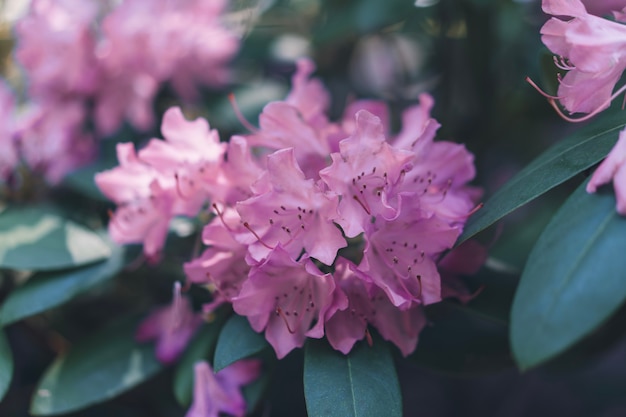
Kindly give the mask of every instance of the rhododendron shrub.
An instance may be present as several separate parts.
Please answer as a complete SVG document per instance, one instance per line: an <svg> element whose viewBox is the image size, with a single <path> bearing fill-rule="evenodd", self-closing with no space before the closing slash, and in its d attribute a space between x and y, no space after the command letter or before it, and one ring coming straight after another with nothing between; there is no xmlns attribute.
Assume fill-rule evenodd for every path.
<svg viewBox="0 0 626 417"><path fill-rule="evenodd" d="M328 342L346 354L355 342L367 336L369 323L378 329L382 336L396 344L405 356L414 351L424 321L422 307L442 300L442 279L436 265L441 256L453 247L476 203L477 190L467 185L474 176L473 156L461 145L434 139L438 124L429 114L433 99L424 93L419 104L405 111L406 124L396 136L382 119L364 108L376 108L382 116L386 110L383 104L353 102L341 120L333 123L327 118L328 94L318 80L310 77L314 67L310 61L302 60L293 79L293 89L284 101L269 103L260 115L260 127L247 136L235 136L227 147L203 119L185 121L179 108L170 109L165 115L162 130L166 140L153 139L136 154L131 145L118 144L119 167L95 176L103 193L120 205L109 225L111 235L118 243L143 243L145 255L154 258L165 243L169 220L176 215L194 216L205 206L215 215L202 234L208 249L197 259L185 264L190 282L213 287L215 301L204 310L210 311L222 303L231 302L236 313L247 317L253 330L263 332L280 359L309 338L322 338L329 323L333 333ZM358 258L346 259L341 251L349 246L361 248ZM355 320L360 324L347 335L337 329L350 327ZM398 320L412 323L403 328L394 328ZM255 155L254 148L268 149ZM238 195L227 189L240 189Z"/></svg>
<svg viewBox="0 0 626 417"><path fill-rule="evenodd" d="M0 10L0 360L0 416L29 415L203 417L231 416L428 417L503 415L623 416L626 403L620 389L626 372L624 326L626 291L626 119L621 98L625 92L626 0L451 1L361 0L325 1L130 0L6 0Z"/></svg>

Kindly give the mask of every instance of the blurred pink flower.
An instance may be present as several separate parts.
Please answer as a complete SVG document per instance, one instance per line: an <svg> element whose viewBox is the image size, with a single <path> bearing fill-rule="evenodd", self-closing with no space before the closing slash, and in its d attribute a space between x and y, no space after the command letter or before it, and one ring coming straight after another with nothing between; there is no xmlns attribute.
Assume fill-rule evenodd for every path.
<svg viewBox="0 0 626 417"><path fill-rule="evenodd" d="M67 100L62 102L32 104L25 114L19 118L16 133L16 141L21 157L31 170L44 176L46 180L53 184L59 183L66 174L92 160L96 150L93 138L82 130L83 123L86 111L82 102L74 100Z"/></svg>
<svg viewBox="0 0 626 417"><path fill-rule="evenodd" d="M201 317L192 311L189 300L181 296L181 287L179 282L174 283L173 298L171 305L159 309L151 313L147 318L142 321L137 329L135 337L138 341L143 342L152 340L156 340L156 355L159 360L164 363L170 363L176 360L184 350L192 336L200 325L202 321Z"/></svg>
<svg viewBox="0 0 626 417"><path fill-rule="evenodd" d="M586 188L587 192L592 193L596 192L597 188L612 181L616 196L616 209L618 213L626 216L626 128L620 132L618 141L606 158L598 167L589 181Z"/></svg>
<svg viewBox="0 0 626 417"><path fill-rule="evenodd" d="M96 41L92 26L99 12L99 2L80 0L33 0L28 13L16 26L17 43L16 58L23 65L29 77L29 93L39 99L61 96L92 93L98 84L100 72L94 52Z"/></svg>
<svg viewBox="0 0 626 417"><path fill-rule="evenodd" d="M4 83L0 83L0 181L6 181L11 175L19 163L19 157L16 146L14 133L16 128L14 119L15 115L15 107L13 94Z"/></svg>
<svg viewBox="0 0 626 417"><path fill-rule="evenodd" d="M560 81L557 97L551 98L558 101L571 113L588 113L593 115L607 108L614 97L624 91L624 86L613 95L614 88L626 66L626 26L588 13L583 3L579 0L543 0L543 11L554 16L541 29L542 39L545 45L559 57L556 61L558 67L568 72Z"/></svg>
<svg viewBox="0 0 626 417"><path fill-rule="evenodd" d="M236 417L243 417L246 413L246 404L241 391L241 387L250 383L259 377L261 369L261 361L249 359L238 361L216 373L206 361L197 362L194 367L194 385L193 402L185 417L218 417L224 413Z"/></svg>

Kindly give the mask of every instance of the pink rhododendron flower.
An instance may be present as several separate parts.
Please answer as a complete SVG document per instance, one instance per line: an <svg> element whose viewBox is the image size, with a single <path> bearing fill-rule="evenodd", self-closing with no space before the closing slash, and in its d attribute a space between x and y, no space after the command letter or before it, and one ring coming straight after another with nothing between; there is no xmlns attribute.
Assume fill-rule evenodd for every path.
<svg viewBox="0 0 626 417"><path fill-rule="evenodd" d="M109 232L113 240L119 243L144 243L144 253L150 257L155 257L163 246L167 233L170 220L173 215L174 200L176 199L175 179L162 175L154 168L140 160L136 155L133 144L117 144L117 153L120 166L108 171L100 173L95 176L95 181L104 195L116 203L118 207L109 224Z"/></svg>
<svg viewBox="0 0 626 417"><path fill-rule="evenodd" d="M333 305L333 295L335 284L331 275L321 273L311 260L307 258L295 262L281 246L277 246L261 264L252 267L248 279L243 285L240 294L233 299L233 308L238 314L247 316L253 329L258 332L265 330L266 339L274 348L279 359L287 355L292 349L303 346L306 337L321 338L324 334L324 318L334 310L345 307L346 299Z"/></svg>
<svg viewBox="0 0 626 417"><path fill-rule="evenodd" d="M366 336L368 324L374 325L385 340L389 340L397 346L406 357L416 348L419 333L426 323L420 304L414 304L405 310L401 310L394 306L380 288L360 278L355 265L344 259L338 259L336 266L335 277L337 284L348 298L348 307L335 312L326 322L325 330L328 340L333 347L345 354L349 353L356 341L361 340Z"/></svg>
<svg viewBox="0 0 626 417"><path fill-rule="evenodd" d="M619 12L626 8L626 2L623 0L582 0L585 7L588 12L597 16L604 16L609 15L613 12Z"/></svg>
<svg viewBox="0 0 626 417"><path fill-rule="evenodd" d="M562 58L557 63L561 69L568 71L560 83L556 99L571 113L589 113L593 115L608 107L613 97L622 92L623 88L613 95L614 88L626 66L626 26L588 13L583 3L579 0L543 0L543 11L556 17L551 18L541 29L542 40L551 51Z"/></svg>
<svg viewBox="0 0 626 417"><path fill-rule="evenodd" d="M279 243L295 260L303 249L311 256L328 265L332 264L338 250L346 245L346 241L332 221L337 215L338 196L323 192L311 179L306 179L296 162L292 147L275 153L267 157L268 179L271 188L267 192L236 204L243 221L260 237L258 242L250 246L251 255L257 260L266 257L269 251Z"/></svg>
<svg viewBox="0 0 626 417"><path fill-rule="evenodd" d="M596 192L597 188L612 181L616 196L616 211L622 215L626 215L626 130L621 130L618 141L606 158L598 167L589 181L586 188L587 192L592 193Z"/></svg>
<svg viewBox="0 0 626 417"><path fill-rule="evenodd" d="M20 119L16 131L16 141L20 155L32 171L42 174L50 183L55 184L60 182L66 174L92 160L95 150L93 138L82 131L82 126L85 115L85 109L82 102L76 101L66 101L62 103L44 103L37 105L32 105Z"/></svg>
<svg viewBox="0 0 626 417"><path fill-rule="evenodd" d="M485 259L469 259L468 268L455 268L468 260L462 252L445 263L451 265L443 280L437 264L444 253L452 248L473 208L479 191L467 185L475 175L472 155L461 145L433 139L440 124L429 115L434 100L426 94L420 96L420 103L404 111L402 129L394 136L389 125L389 111L384 103L368 100L353 101L338 123L327 118L328 94L319 81L311 77L314 66L309 60L300 60L293 80L294 88L285 100L269 103L260 116L260 127L247 136L233 136L226 148L205 120L186 121L179 110L168 110L163 125L164 141L154 139L135 156L133 148L120 147L121 167L98 175L98 183L104 192L120 205L111 223L120 223L118 212L126 217L127 236L159 249L164 241L149 235L148 230L164 230L173 214L194 216L202 205L209 205L214 215L204 228L202 239L207 248L184 267L190 282L205 286L213 293L213 301L203 307L208 313L224 303L231 303L235 312L246 317L254 331L263 332L280 359L304 344L306 339L326 336L335 348L347 354L358 340L368 337L368 326L374 326L384 339L393 342L405 356L414 350L424 322L423 306L441 300L443 296L469 297L457 278ZM141 207L142 222L133 218L140 213L136 207ZM134 176L123 185L123 177Z"/></svg>
<svg viewBox="0 0 626 417"><path fill-rule="evenodd" d="M181 296L181 288L180 283L176 282L174 286L172 305L158 309L141 322L136 332L136 339L141 342L157 339L156 350L156 355L159 360L164 363L169 363L175 361L182 352L202 321L200 316L193 313L189 300Z"/></svg>
<svg viewBox="0 0 626 417"><path fill-rule="evenodd" d="M6 181L10 176L19 162L19 158L14 138L15 122L13 121L15 108L14 107L14 99L12 94L8 88L4 83L0 83L0 181Z"/></svg>
<svg viewBox="0 0 626 417"><path fill-rule="evenodd" d="M96 175L95 180L102 193L119 205L118 209L109 225L110 234L115 241L121 243L143 243L146 255L154 258L163 246L171 218L177 215L195 216L210 196L210 187L216 183L225 148L220 142L216 131L210 129L208 123L204 120L186 121L179 108L173 108L168 110L164 116L162 130L166 140L153 139L137 155L132 144L118 144L117 149L120 166Z"/></svg>
<svg viewBox="0 0 626 417"><path fill-rule="evenodd" d="M79 0L33 0L28 13L16 26L17 38L16 58L23 65L29 76L29 92L40 99L69 94L88 94L93 92L99 80L100 73L94 51L96 40L91 26L99 11L99 2Z"/></svg>
<svg viewBox="0 0 626 417"><path fill-rule="evenodd" d="M96 94L96 119L102 132L109 133L126 117L137 127L144 130L152 125L152 102L161 83L170 81L179 94L188 99L192 99L197 95L196 84L219 86L227 82L229 77L226 66L238 49L239 39L220 22L227 2L223 1L184 0L176 2L165 0L147 2L141 0L127 0L105 17L102 24L103 40L98 47L97 54L103 74L102 81Z"/></svg>
<svg viewBox="0 0 626 417"><path fill-rule="evenodd" d="M356 130L350 137L340 142L340 152L331 154L333 165L319 172L321 177L331 190L342 197L339 206L340 219L336 222L342 227L347 237L353 237L364 231L371 218L380 215L386 220L392 220L399 215L399 202L397 198L396 189L406 172L411 169L410 159L413 155L409 152L395 149L386 142L383 133L384 129L380 119L363 109L356 114Z"/></svg>
<svg viewBox="0 0 626 417"><path fill-rule="evenodd" d="M194 385L193 402L185 417L218 417L224 413L236 417L243 417L246 413L246 404L241 391L241 387L246 385L258 378L261 368L261 362L257 360L240 360L215 373L209 364L203 361L195 364L194 369Z"/></svg>

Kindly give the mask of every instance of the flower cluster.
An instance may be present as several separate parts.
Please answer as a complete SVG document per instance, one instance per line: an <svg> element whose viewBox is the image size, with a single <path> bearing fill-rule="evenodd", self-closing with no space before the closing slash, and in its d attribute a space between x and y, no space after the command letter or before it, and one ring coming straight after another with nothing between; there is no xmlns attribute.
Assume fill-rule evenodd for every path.
<svg viewBox="0 0 626 417"><path fill-rule="evenodd" d="M6 154L13 163L5 166L15 166L19 158L33 170L42 174L52 183L56 183L70 170L90 159L94 151L94 141L91 134L87 134L88 120L93 120L98 137L114 133L126 119L137 129L145 130L154 126L153 102L161 84L168 82L178 95L186 99L195 99L197 84L219 86L228 81L227 64L238 50L239 40L221 21L226 2L221 0L189 0L179 1L161 0L146 2L142 0L110 1L58 0L33 0L27 14L16 26L16 58L24 70L28 81L28 108L10 132L2 132L2 147L12 147ZM3 168L2 178L6 179L11 170ZM4 114L7 107L2 99Z"/></svg>
<svg viewBox="0 0 626 417"><path fill-rule="evenodd" d="M560 69L567 72L560 80L557 97L548 96L552 105L563 118L570 121L584 121L609 107L613 99L626 91L626 85L613 92L626 67L626 24L626 1L617 1L583 2L579 0L564 1L558 0L543 0L543 11L555 17L549 19L541 29L542 39L545 45L556 55L555 62ZM626 149L623 131L617 144L592 177L587 187L587 192L595 192L600 185L613 181L617 199L617 212L626 216ZM588 113L577 119L564 115L556 104L557 100L569 113ZM612 11L615 21L596 16ZM591 14L586 7L590 8Z"/></svg>
<svg viewBox="0 0 626 417"><path fill-rule="evenodd" d="M214 291L214 301L205 308L209 311L224 303L231 303L235 312L247 317L254 331L263 332L280 359L307 339L326 336L333 347L347 354L356 341L369 337L368 325L373 325L384 338L396 344L405 356L414 351L419 333L425 322L421 306L442 300L442 293L459 294L453 290L447 291L436 263L454 244L475 204L478 191L466 184L475 176L473 157L462 145L433 139L440 124L429 115L434 102L428 94L421 95L419 104L404 111L402 129L396 134L391 134L387 107L376 100L351 102L340 122L331 122L326 115L330 96L319 80L309 78L315 69L311 61L301 60L293 77L293 88L285 100L267 104L259 118L259 128L246 136L234 136L224 144L203 118L187 122L179 108L168 109L161 127L165 140L153 139L137 153L129 143L117 146L120 166L95 176L100 189L119 206L110 223L110 234L121 243L143 243L145 255L155 258L164 244L170 219L178 215L194 216L205 206L213 210L213 220L204 227L202 238L208 249L184 267L192 283L206 285Z"/></svg>

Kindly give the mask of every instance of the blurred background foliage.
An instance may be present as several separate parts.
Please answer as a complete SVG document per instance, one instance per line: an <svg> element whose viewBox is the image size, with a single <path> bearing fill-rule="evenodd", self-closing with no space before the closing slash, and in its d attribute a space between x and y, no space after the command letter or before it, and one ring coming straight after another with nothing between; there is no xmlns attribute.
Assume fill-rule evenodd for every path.
<svg viewBox="0 0 626 417"><path fill-rule="evenodd" d="M204 115L224 139L243 130L226 96L232 90L245 117L254 124L264 104L287 94L296 57L312 56L333 98L332 117L339 118L347 101L353 98L373 98L388 101L398 127L400 110L415 102L419 93L429 91L435 98L434 116L442 125L437 138L462 142L475 154L478 175L474 183L483 188L485 199L546 148L576 128L558 119L544 99L523 80L528 76L546 86L555 79L552 67L544 65L548 52L540 42L539 28L545 20L538 1L483 0L233 0L228 22L242 32L243 46L233 65L237 81L223 91L204 91L201 102L184 106L188 115ZM584 178L579 176L510 215L479 237L492 248L487 266L468 282L480 294L466 306L445 302L427 308L431 325L423 331L417 352L407 360L397 359L406 416L626 416L626 402L622 391L626 383L626 344L622 336L626 314L623 307L611 320L564 355L539 368L520 374L511 357L508 335L509 310L519 274L534 242L562 201ZM181 265L194 250L195 238L182 230L195 225L184 224L168 241L166 259L157 267L143 266L122 273L65 304L4 327L14 355L15 372L8 394L0 404L0 416L27 416L34 389L44 370L59 353L118 316L149 311L152 306L169 302L173 281L184 280ZM175 371L171 366L160 371L156 377L113 400L67 416L172 417L184 415L185 410L177 404L171 386ZM76 206L102 213L101 219L86 219L96 226L105 224L108 202L80 199L81 194L98 195L90 175L114 164L113 143L130 139L139 144L150 136L160 136L158 129L140 134L126 126L102 145L101 160L73 175L50 196L82 220ZM302 351L297 351L272 366L272 378L255 416L306 416L302 384ZM12 25L28 2L4 0L1 4L0 39L0 69L15 86L24 83L12 58ZM11 292L19 281L7 271L0 273L0 301ZM153 108L158 116L176 102L165 86ZM198 304L209 296L202 288L194 288L193 295Z"/></svg>

